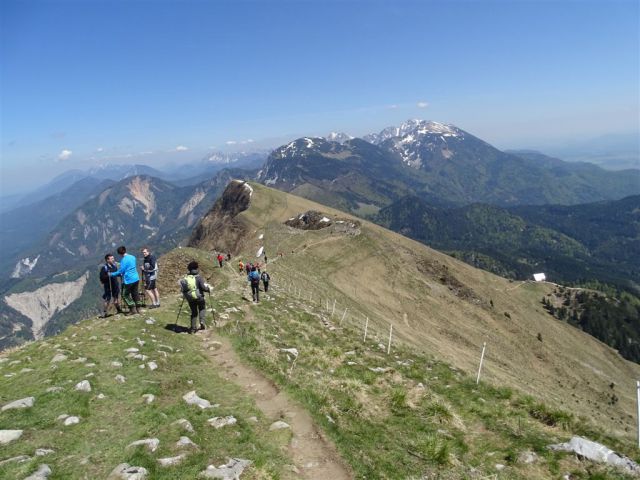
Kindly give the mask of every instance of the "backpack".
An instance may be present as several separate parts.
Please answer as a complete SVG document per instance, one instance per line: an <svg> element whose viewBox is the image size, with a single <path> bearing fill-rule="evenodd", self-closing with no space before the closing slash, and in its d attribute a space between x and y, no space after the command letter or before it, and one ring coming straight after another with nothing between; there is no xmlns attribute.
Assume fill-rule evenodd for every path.
<svg viewBox="0 0 640 480"><path fill-rule="evenodd" d="M183 294L186 299L198 299L199 297L198 293L196 276L188 274L182 280L182 286Z"/></svg>
<svg viewBox="0 0 640 480"><path fill-rule="evenodd" d="M101 284L107 284L109 281L109 273L107 269L107 265L103 265L100 270L99 276Z"/></svg>
<svg viewBox="0 0 640 480"><path fill-rule="evenodd" d="M252 271L249 275L250 280L252 285L259 285L260 280L260 276L256 270L256 272Z"/></svg>

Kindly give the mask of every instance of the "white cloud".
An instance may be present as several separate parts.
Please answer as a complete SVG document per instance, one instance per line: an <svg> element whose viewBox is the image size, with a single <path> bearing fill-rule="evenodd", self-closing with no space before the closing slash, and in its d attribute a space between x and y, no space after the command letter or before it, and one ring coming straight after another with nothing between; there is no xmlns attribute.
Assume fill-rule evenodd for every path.
<svg viewBox="0 0 640 480"><path fill-rule="evenodd" d="M244 145L245 144L249 144L254 142L254 140L252 139L249 139L239 142Z"/></svg>
<svg viewBox="0 0 640 480"><path fill-rule="evenodd" d="M225 142L227 146L228 145L234 145L238 142L234 140L230 140Z"/></svg>
<svg viewBox="0 0 640 480"><path fill-rule="evenodd" d="M104 148L103 147L99 147L96 149L96 153L97 152L99 153L104 151Z"/></svg>
<svg viewBox="0 0 640 480"><path fill-rule="evenodd" d="M180 145L175 148L175 151L181 152L183 151L187 151L188 149L188 147L181 145Z"/></svg>
<svg viewBox="0 0 640 480"><path fill-rule="evenodd" d="M72 151L67 149L63 149L57 157L59 161L64 161L70 158L72 154Z"/></svg>
<svg viewBox="0 0 640 480"><path fill-rule="evenodd" d="M429 105L429 103L425 101L420 101L415 105L419 108L427 108Z"/></svg>
<svg viewBox="0 0 640 480"><path fill-rule="evenodd" d="M387 108L390 109L397 109L398 107L398 105L396 104L390 104L392 105L388 105Z"/></svg>

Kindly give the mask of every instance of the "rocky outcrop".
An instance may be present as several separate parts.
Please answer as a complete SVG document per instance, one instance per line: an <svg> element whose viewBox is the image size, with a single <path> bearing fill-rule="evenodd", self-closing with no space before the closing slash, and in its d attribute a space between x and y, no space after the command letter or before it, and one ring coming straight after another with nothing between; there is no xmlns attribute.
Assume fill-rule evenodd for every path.
<svg viewBox="0 0 640 480"><path fill-rule="evenodd" d="M249 229L246 223L237 215L249 208L253 188L246 182L238 180L232 180L214 206L205 216L195 228L187 246L208 250L215 250L236 253L242 250Z"/></svg>
<svg viewBox="0 0 640 480"><path fill-rule="evenodd" d="M28 257L22 259L18 261L11 275L11 278L21 278L29 274L37 264L40 257L40 254L32 260Z"/></svg>
<svg viewBox="0 0 640 480"><path fill-rule="evenodd" d="M49 320L57 313L63 310L80 297L89 277L89 271L74 281L59 283L52 283L44 286L34 291L12 294L4 297L5 302L12 308L28 318L32 321L32 331L35 338L38 339L43 337L44 328Z"/></svg>
<svg viewBox="0 0 640 480"><path fill-rule="evenodd" d="M548 447L550 450L559 451L573 452L580 456L592 461L606 464L620 468L636 476L640 476L640 465L628 458L618 454L604 445L598 443L575 435L569 442L551 445Z"/></svg>

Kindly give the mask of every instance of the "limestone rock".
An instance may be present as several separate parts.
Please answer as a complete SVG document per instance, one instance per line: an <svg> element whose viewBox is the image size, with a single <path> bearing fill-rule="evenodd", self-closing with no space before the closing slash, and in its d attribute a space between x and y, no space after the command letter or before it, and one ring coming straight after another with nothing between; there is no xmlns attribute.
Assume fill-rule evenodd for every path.
<svg viewBox="0 0 640 480"><path fill-rule="evenodd" d="M190 433L195 433L194 429L192 425L188 420L183 418L173 422L174 425L178 425L179 426L184 430Z"/></svg>
<svg viewBox="0 0 640 480"><path fill-rule="evenodd" d="M299 354L298 350L295 348L281 348L280 351L286 353L288 353L294 356L295 357L297 357Z"/></svg>
<svg viewBox="0 0 640 480"><path fill-rule="evenodd" d="M0 430L0 445L5 445L11 442L20 438L23 434L23 430Z"/></svg>
<svg viewBox="0 0 640 480"><path fill-rule="evenodd" d="M149 404L153 402L155 400L155 396L152 394L144 394L143 393L142 398L145 399L145 403Z"/></svg>
<svg viewBox="0 0 640 480"><path fill-rule="evenodd" d="M179 448L192 448L197 449L198 447L192 440L185 436L181 436L179 441L176 443L176 447Z"/></svg>
<svg viewBox="0 0 640 480"><path fill-rule="evenodd" d="M111 364L111 366L115 368L119 368L123 366L123 364L121 362L117 361L112 361Z"/></svg>
<svg viewBox="0 0 640 480"><path fill-rule="evenodd" d="M76 416L69 416L64 420L64 424L65 426L69 426L74 425L80 423L80 418Z"/></svg>
<svg viewBox="0 0 640 480"><path fill-rule="evenodd" d="M134 347L123 350L127 353L138 353L139 351L139 349Z"/></svg>
<svg viewBox="0 0 640 480"><path fill-rule="evenodd" d="M190 405L196 405L202 409L213 408L210 402L198 396L194 390L189 392L183 396L183 400Z"/></svg>
<svg viewBox="0 0 640 480"><path fill-rule="evenodd" d="M538 459L538 457L536 453L529 451L522 451L518 456L518 462L521 463L526 464L530 464L535 463Z"/></svg>
<svg viewBox="0 0 640 480"><path fill-rule="evenodd" d="M138 446L144 446L151 452L155 452L159 445L160 441L156 438L147 438L149 439L144 439L132 442L126 448L130 448Z"/></svg>
<svg viewBox="0 0 640 480"><path fill-rule="evenodd" d="M270 427L269 428L270 431L285 429L290 429L290 425L283 421L275 421L277 422L272 423Z"/></svg>
<svg viewBox="0 0 640 480"><path fill-rule="evenodd" d="M101 400L107 397L102 393L101 393L99 394L98 394L96 398Z"/></svg>
<svg viewBox="0 0 640 480"><path fill-rule="evenodd" d="M148 471L143 467L131 466L127 463L123 463L114 468L107 478L107 480L143 480L147 479Z"/></svg>
<svg viewBox="0 0 640 480"><path fill-rule="evenodd" d="M158 367L157 363L154 361L152 361L147 363L147 367L152 371L157 369Z"/></svg>
<svg viewBox="0 0 640 480"><path fill-rule="evenodd" d="M0 461L0 466L10 463L14 462L19 463L23 463L31 459L32 458L27 455L18 455L20 456L13 457Z"/></svg>
<svg viewBox="0 0 640 480"><path fill-rule="evenodd" d="M35 401L35 397L25 397L27 398L20 399L9 403L5 405L1 408L1 411L4 411L12 409L16 409L27 408L32 407Z"/></svg>
<svg viewBox="0 0 640 480"><path fill-rule="evenodd" d="M210 425L217 429L221 428L225 426L229 426L233 425L237 423L237 419L231 415L226 417L214 417L207 420Z"/></svg>
<svg viewBox="0 0 640 480"><path fill-rule="evenodd" d="M247 468L252 462L248 460L242 459L232 458L224 465L217 467L210 465L204 471L199 474L200 477L205 478L228 480L238 480L246 467Z"/></svg>
<svg viewBox="0 0 640 480"><path fill-rule="evenodd" d="M177 456L171 457L162 458L158 459L158 463L163 467L167 467L176 465L182 462L187 456L187 455L183 453Z"/></svg>
<svg viewBox="0 0 640 480"><path fill-rule="evenodd" d="M44 464L40 465L37 471L31 475L25 478L24 480L45 480L52 474L52 470L51 469L48 465Z"/></svg>
<svg viewBox="0 0 640 480"><path fill-rule="evenodd" d="M38 448L35 452L35 456L43 456L55 453L55 451L51 449Z"/></svg>
<svg viewBox="0 0 640 480"><path fill-rule="evenodd" d="M57 386L53 386L46 389L47 394L48 393L56 393L60 392L64 390L62 387Z"/></svg>
<svg viewBox="0 0 640 480"><path fill-rule="evenodd" d="M91 386L89 381L85 380L82 381L75 385L75 391L91 392Z"/></svg>
<svg viewBox="0 0 640 480"><path fill-rule="evenodd" d="M117 375L115 378L115 380L119 383L125 384L124 383L126 382L126 378L125 377L121 375Z"/></svg>
<svg viewBox="0 0 640 480"><path fill-rule="evenodd" d="M574 452L580 456L592 461L600 463L604 463L624 469L628 472L636 475L640 474L640 466L632 460L627 457L618 454L602 444L580 437L574 436L569 442L560 444L551 445L547 447L551 450L558 451Z"/></svg>
<svg viewBox="0 0 640 480"><path fill-rule="evenodd" d="M61 362L67 360L68 357L65 355L61 353L57 353L51 360L50 363L54 363Z"/></svg>

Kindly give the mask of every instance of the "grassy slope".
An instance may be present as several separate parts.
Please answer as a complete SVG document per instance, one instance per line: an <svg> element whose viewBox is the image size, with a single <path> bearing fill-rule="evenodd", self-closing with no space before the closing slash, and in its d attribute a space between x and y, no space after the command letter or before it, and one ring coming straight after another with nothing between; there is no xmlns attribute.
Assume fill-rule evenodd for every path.
<svg viewBox="0 0 640 480"><path fill-rule="evenodd" d="M0 429L25 429L22 439L2 447L1 460L23 454L32 456L36 448L52 448L56 453L24 463L13 462L0 466L0 478L22 478L36 470L40 463L49 463L54 473L49 479L104 478L120 462L147 467L153 479L193 478L209 464L223 465L228 457L248 458L256 463L242 478L277 478L287 462L279 448L279 443L267 429L269 424L261 421L256 425L246 420L253 416L263 417L251 400L235 385L219 376L201 349L201 343L187 335L178 335L163 327L176 319L177 299L164 297L171 304L162 309L150 311L144 318L155 317L156 325L145 325L141 318L113 317L107 321L91 319L70 327L61 335L27 345L5 355L8 360L0 365L0 405L29 395L37 398L33 408L0 413ZM176 455L181 452L173 446L183 434L200 446L199 451L190 455L181 466L160 469L155 459ZM186 405L181 396L192 390L221 407L208 410ZM127 358L124 349L136 347L160 366L156 371L138 368L142 361ZM238 426L216 430L205 423L208 417L234 415L238 420ZM151 437L160 438L160 448L153 454L141 448L126 450L126 446L133 441ZM90 393L75 392L73 387L92 371L95 375L89 379L93 389ZM55 419L62 414L76 415L82 418L80 425L66 427ZM170 423L181 418L187 418L195 428L195 434L186 433ZM50 364L51 357L62 350L70 359L56 364ZM150 406L144 403L142 394L153 393L157 398ZM45 393L49 386L63 386L64 392ZM119 373L127 378L126 384L118 384L114 379ZM123 362L122 368L112 368L111 361ZM182 312L181 324L186 325L189 316ZM146 342L144 346L138 346L136 337ZM82 362L72 362L79 357L87 358ZM174 349L174 353L160 345L166 345ZM197 258L202 253L188 252ZM34 370L21 373L25 367ZM102 392L107 398L97 399Z"/></svg>
<svg viewBox="0 0 640 480"><path fill-rule="evenodd" d="M312 202L255 184L252 207L241 215L255 230L255 251L262 242L257 239L259 232L264 234L264 247L272 259L280 251L286 254L274 267L277 276L302 286L315 297L327 298L369 317L380 330L387 331L389 323L393 323L395 334L404 342L468 372L475 372L483 340L488 344L485 378L496 385L513 387L535 396L555 408L563 408L587 417L616 435L630 440L634 436L635 380L640 374L640 366L624 360L609 347L575 328L556 320L542 309L541 297L552 290L552 285L515 283L477 269L368 222L362 222L362 234L357 236L333 235L329 229L311 232L292 232L281 223L296 214L314 208L330 215L346 215ZM619 401L614 405L607 404L612 384ZM422 261L421 271L415 266ZM536 339L539 332L543 341Z"/></svg>

